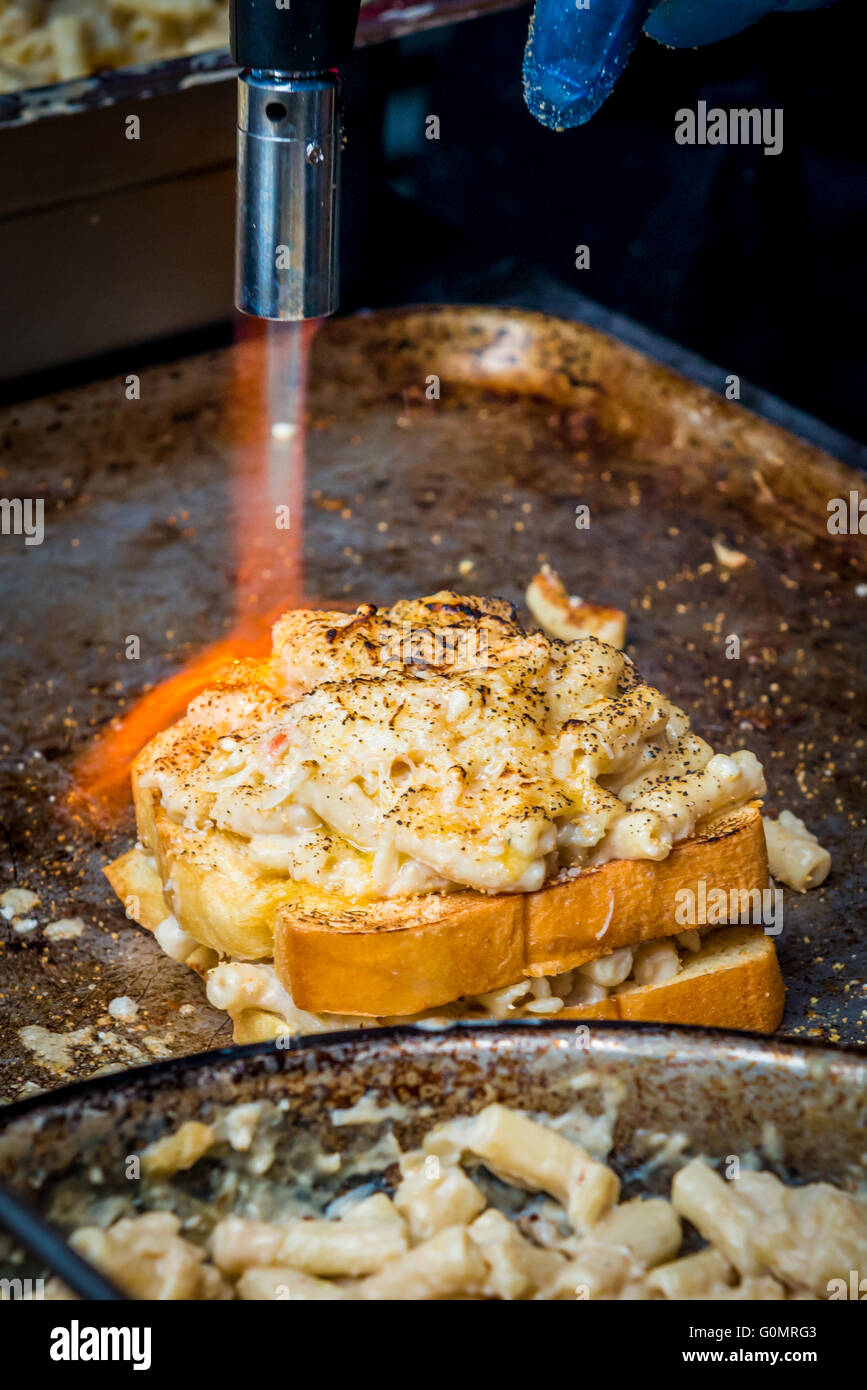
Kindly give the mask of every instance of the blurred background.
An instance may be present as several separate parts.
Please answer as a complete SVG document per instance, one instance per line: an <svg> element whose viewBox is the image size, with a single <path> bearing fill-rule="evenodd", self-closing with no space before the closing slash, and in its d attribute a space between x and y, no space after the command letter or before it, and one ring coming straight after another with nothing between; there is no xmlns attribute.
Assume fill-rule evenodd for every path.
<svg viewBox="0 0 867 1390"><path fill-rule="evenodd" d="M347 141L344 162L342 312L422 301L520 303L583 318L619 331L619 315L855 438L864 437L864 246L867 239L867 181L864 176L861 53L862 7L857 0L840 0L825 11L766 18L739 36L698 50L671 51L643 36L614 93L588 125L558 135L538 125L523 107L520 68L530 9L523 5L384 41L358 48L344 71ZM190 76L188 66L147 85L115 75L108 107L81 88L72 102L0 96L0 257L5 305L0 367L6 396L46 389L45 369L62 368L60 384L105 370L104 356L121 351L124 367L192 345L228 340L232 333L231 270L235 93L227 58ZM784 147L778 157L758 146L683 147L674 141L675 111L701 100L712 106L783 107ZM121 119L130 111L142 116L141 140L124 140ZM590 268L575 269L575 246L589 246ZM439 117L440 139L425 138L427 116Z"/></svg>

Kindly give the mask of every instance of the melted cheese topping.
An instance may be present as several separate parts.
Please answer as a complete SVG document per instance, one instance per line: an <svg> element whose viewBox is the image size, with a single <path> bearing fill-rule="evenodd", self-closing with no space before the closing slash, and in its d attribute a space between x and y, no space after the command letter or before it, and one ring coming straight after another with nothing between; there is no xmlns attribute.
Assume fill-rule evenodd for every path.
<svg viewBox="0 0 867 1390"><path fill-rule="evenodd" d="M252 862L266 869L346 895L382 897L466 886L482 892L534 891L563 867L597 864L612 858L662 859L705 818L764 793L762 769L752 754L718 755L690 729L687 715L641 679L629 657L594 638L567 643L524 632L506 603L443 593L383 611L366 604L354 614L292 612L276 623L272 658L264 663L238 663L227 680L194 700L186 718L154 740L138 761L141 785L155 789L168 816L191 829L220 828L244 839Z"/></svg>

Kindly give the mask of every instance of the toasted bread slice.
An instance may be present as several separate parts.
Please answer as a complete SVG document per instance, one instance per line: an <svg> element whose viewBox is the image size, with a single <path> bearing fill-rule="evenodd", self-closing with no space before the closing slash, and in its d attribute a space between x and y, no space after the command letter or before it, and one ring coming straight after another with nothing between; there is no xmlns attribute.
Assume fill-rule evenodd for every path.
<svg viewBox="0 0 867 1390"><path fill-rule="evenodd" d="M155 859L161 883L172 885L167 906L190 937L222 954L254 961L275 957L279 973L301 1009L377 1016L418 1012L467 994L488 992L522 977L556 974L616 949L676 931L677 891L705 879L708 887L747 890L768 886L767 856L760 814L755 804L722 815L659 862L620 859L563 879L529 895L501 894L489 897L471 891L384 899L351 900L258 868L245 852L242 839L219 830L187 828L172 821L133 774L133 786L140 840ZM114 885L124 900L137 889Z"/></svg>
<svg viewBox="0 0 867 1390"><path fill-rule="evenodd" d="M719 928L705 937L700 948L675 977L659 985L631 986L596 1004L564 1008L554 1019L605 1019L667 1023L773 1033L783 1016L785 990L773 941L756 926L739 925Z"/></svg>
<svg viewBox="0 0 867 1390"><path fill-rule="evenodd" d="M767 856L759 808L752 804L715 820L700 834L678 846L661 862L617 860L560 880L533 894L504 894L488 897L470 892L346 904L341 912L306 895L278 907L274 932L274 961L278 976L299 1008L312 1012L378 1017L419 1013L466 996L491 992L527 976L555 975L624 946L675 933L685 925L675 915L681 888L697 893L700 882L726 891L764 889L768 884Z"/></svg>
<svg viewBox="0 0 867 1390"><path fill-rule="evenodd" d="M133 788L139 839L144 848L130 853L153 857L160 882L166 886L166 916L172 911L181 927L198 942L223 954L253 961L272 957L275 918L280 905L316 908L321 914L338 918L353 904L340 896L258 867L249 856L244 838L214 828L197 829L174 822L160 806L152 791L143 787L133 769ZM105 871L120 897L128 896L113 881L119 860Z"/></svg>
<svg viewBox="0 0 867 1390"><path fill-rule="evenodd" d="M730 926L717 929L704 938L700 949L673 979L655 986L631 986L596 1004L566 1007L552 1017L559 1021L598 1019L661 1022L733 1028L772 1033L781 1021L785 993L773 942L755 926ZM140 848L125 853L105 871L110 882L127 906L128 914L153 932L169 911L156 865ZM237 1043L268 1039L288 1030L280 1016L258 1009L246 1009L234 1018ZM471 991L461 980L451 1000ZM502 899L480 899L480 908ZM473 918L468 913L463 924L470 930ZM507 983L521 976L518 969ZM424 924L420 913L414 925ZM327 1010L322 1021L327 1028Z"/></svg>
<svg viewBox="0 0 867 1390"><path fill-rule="evenodd" d="M773 942L758 928L751 926L720 927L705 937L700 948L676 977L658 985L632 986L597 1004L567 1007L549 1017L555 1022L606 1020L667 1023L772 1033L779 1026L783 1014L785 990ZM280 1016L254 1007L233 1015L235 1042L244 1043L269 1040L293 1030ZM480 1022L478 1012L467 1013L466 1021ZM449 1012L449 1021L460 1021L459 1009L454 1016ZM322 1028L328 1029L328 1015L321 1017ZM527 1021L527 1014L515 1014L518 1021Z"/></svg>
<svg viewBox="0 0 867 1390"><path fill-rule="evenodd" d="M550 884L537 893L485 896L472 892L353 902L254 868L230 835L180 828L158 809L149 816L154 859L138 848L121 857L105 872L132 917L151 930L173 909L182 928L200 944L246 960L273 957L277 973L299 1008L310 1012L376 1018L410 1015L510 985L523 976L555 975L624 946L675 933L685 925L675 917L679 889L697 890L699 882L731 892L766 888L769 879L760 810L752 804L719 818L660 862L617 860ZM640 1017L622 1010L641 1008L641 989L559 1017ZM716 1022L710 999L694 1021ZM692 977L693 961L671 985ZM171 905L161 887L171 881Z"/></svg>
<svg viewBox="0 0 867 1390"><path fill-rule="evenodd" d="M123 903L128 917L152 932L170 915L170 908L165 898L163 887L154 858L135 846L102 870L114 890Z"/></svg>

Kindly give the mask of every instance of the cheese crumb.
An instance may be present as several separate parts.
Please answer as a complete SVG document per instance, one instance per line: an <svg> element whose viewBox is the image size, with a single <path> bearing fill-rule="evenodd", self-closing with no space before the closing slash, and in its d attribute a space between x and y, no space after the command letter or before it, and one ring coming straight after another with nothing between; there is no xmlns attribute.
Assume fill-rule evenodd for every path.
<svg viewBox="0 0 867 1390"><path fill-rule="evenodd" d="M85 922L79 917L59 919L50 923L45 927L44 936L50 940L60 940L73 939L81 936L85 928Z"/></svg>
<svg viewBox="0 0 867 1390"><path fill-rule="evenodd" d="M4 917L8 920L26 913L38 903L39 896L29 890L21 888L9 888L0 897L0 907Z"/></svg>
<svg viewBox="0 0 867 1390"><path fill-rule="evenodd" d="M738 569L749 563L749 558L746 554L728 547L718 539L714 539L712 543L715 556L718 562L727 569Z"/></svg>
<svg viewBox="0 0 867 1390"><path fill-rule="evenodd" d="M129 995L113 997L108 1006L108 1012L114 1018L124 1021L131 1021L135 1019L138 1013L138 1006Z"/></svg>

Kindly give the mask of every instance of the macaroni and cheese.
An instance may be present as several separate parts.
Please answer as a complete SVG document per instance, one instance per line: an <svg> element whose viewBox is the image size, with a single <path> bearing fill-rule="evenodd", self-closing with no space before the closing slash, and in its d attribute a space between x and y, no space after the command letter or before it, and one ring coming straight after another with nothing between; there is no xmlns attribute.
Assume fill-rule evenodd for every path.
<svg viewBox="0 0 867 1390"><path fill-rule="evenodd" d="M154 740L136 763L137 784L173 822L194 833L215 830L241 846L249 863L314 887L358 898L378 898L467 887L483 893L532 892L558 874L619 859L662 860L705 819L763 794L762 766L748 750L722 755L691 731L687 715L642 679L629 657L594 638L567 643L523 631L507 603L445 592L383 611L366 604L354 614L292 612L275 625L273 655L267 663L238 663L231 677L194 700L185 718ZM405 627L432 635L462 631L485 640L453 645L439 663L398 639Z"/></svg>
<svg viewBox="0 0 867 1390"><path fill-rule="evenodd" d="M614 1169L550 1126L495 1102L471 1117L442 1122L427 1132L421 1149L400 1153L398 1178L388 1191L365 1188L337 1200L325 1216L295 1215L268 1221L245 1215L224 1215L194 1240L169 1209L122 1217L105 1229L86 1225L72 1234L72 1245L137 1297L150 1299L335 1300L397 1301L442 1299L523 1300L801 1300L835 1298L867 1257L867 1199L823 1182L790 1188L769 1172L745 1171L728 1182L702 1157L684 1163L674 1175L669 1197L622 1197ZM143 1153L144 1167L166 1178L178 1169L214 1150L220 1128L190 1122ZM248 1148L260 1106L249 1106L234 1147ZM686 1220L706 1243L700 1250L681 1254ZM505 1200L491 1198L490 1175L507 1184ZM50 1282L48 1297L68 1297L57 1281ZM157 1188L153 1194L165 1206L169 1193Z"/></svg>

